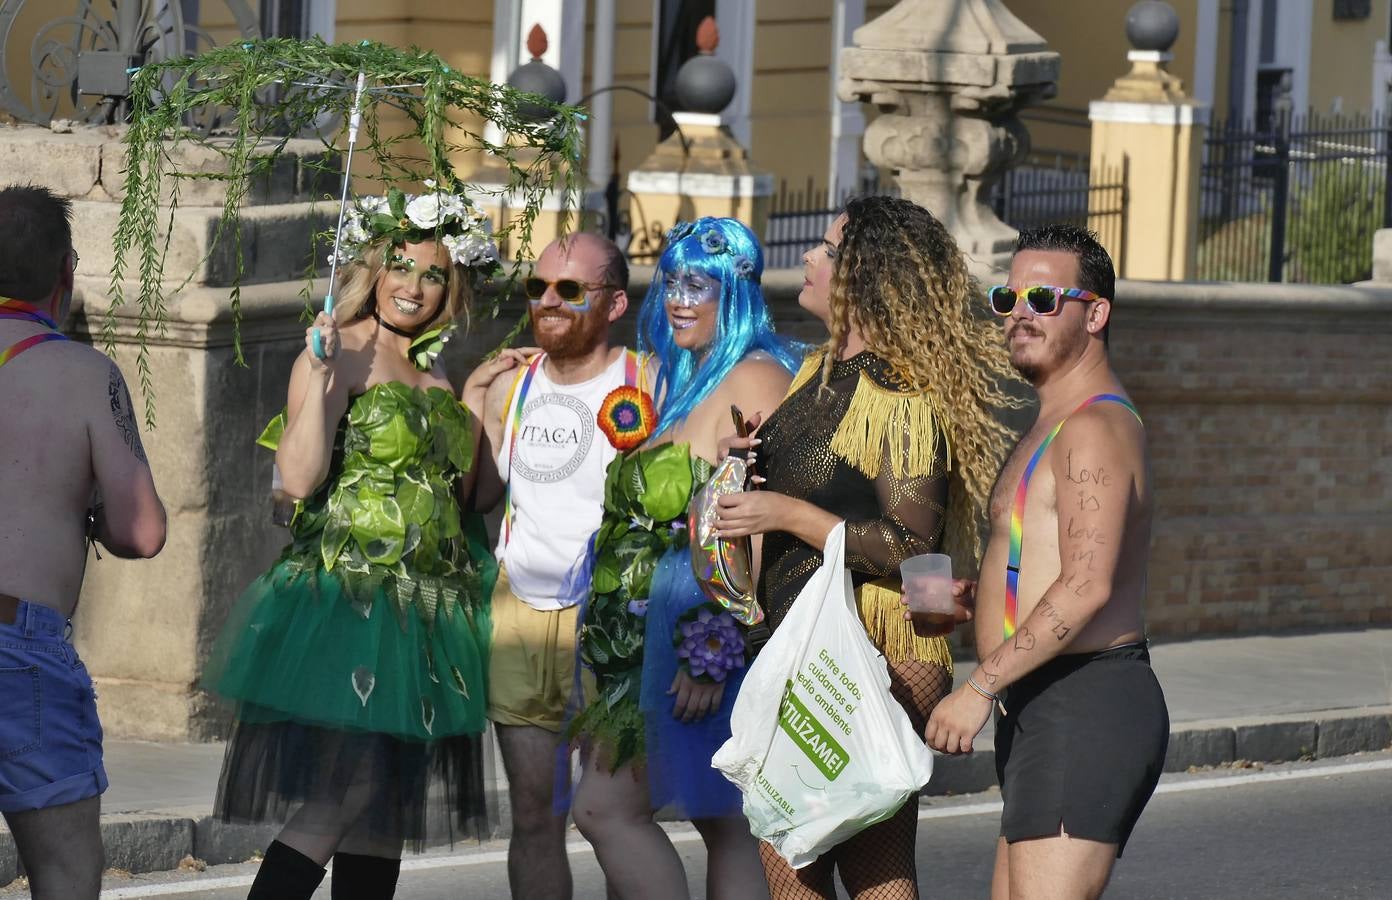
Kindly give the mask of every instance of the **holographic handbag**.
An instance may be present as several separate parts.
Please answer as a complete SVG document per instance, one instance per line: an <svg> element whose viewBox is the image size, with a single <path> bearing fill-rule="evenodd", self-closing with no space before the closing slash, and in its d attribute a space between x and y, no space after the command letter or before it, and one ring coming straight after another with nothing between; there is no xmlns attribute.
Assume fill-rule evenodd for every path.
<svg viewBox="0 0 1392 900"><path fill-rule="evenodd" d="M695 579L709 598L729 610L736 620L747 627L763 622L764 613L755 597L752 567L752 544L748 537L725 539L714 536L719 497L745 491L750 469L745 459L732 454L722 461L707 481L695 494L689 507L688 520L692 568Z"/></svg>

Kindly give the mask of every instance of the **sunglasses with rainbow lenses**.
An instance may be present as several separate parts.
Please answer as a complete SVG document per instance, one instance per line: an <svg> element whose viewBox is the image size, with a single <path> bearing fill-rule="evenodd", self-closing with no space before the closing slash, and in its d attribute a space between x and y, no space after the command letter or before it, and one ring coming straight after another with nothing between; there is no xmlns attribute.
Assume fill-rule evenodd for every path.
<svg viewBox="0 0 1392 900"><path fill-rule="evenodd" d="M572 279L564 279L549 281L533 275L523 281L524 292L530 301L539 301L549 288L553 287L560 298L569 303L582 303L587 292L616 287L609 283L592 284Z"/></svg>
<svg viewBox="0 0 1392 900"><path fill-rule="evenodd" d="M1046 285L1031 286L1019 291L1004 285L991 287L987 294L993 312L1000 316L1008 316L1012 314L1021 296L1032 313L1039 316L1049 316L1056 315L1061 311L1063 302L1070 299L1088 302L1106 299L1095 293L1079 288L1063 288Z"/></svg>

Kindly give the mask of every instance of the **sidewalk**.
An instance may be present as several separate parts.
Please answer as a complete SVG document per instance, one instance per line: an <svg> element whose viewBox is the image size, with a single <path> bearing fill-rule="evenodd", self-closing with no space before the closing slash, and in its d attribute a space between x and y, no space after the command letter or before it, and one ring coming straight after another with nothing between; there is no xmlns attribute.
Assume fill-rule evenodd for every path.
<svg viewBox="0 0 1392 900"><path fill-rule="evenodd" d="M1335 756L1387 748L1392 742L1392 628L1310 634L1179 641L1152 646L1153 663L1168 702L1172 728L1166 770L1175 771L1236 761L1271 762ZM103 831L108 850L108 865L136 872L171 869L186 855L212 863L243 861L264 847L276 830L225 826L208 818L222 760L221 745L172 745L112 740L106 743L106 764L111 786L103 798ZM996 784L989 725L970 757L938 758L928 794L965 793L986 790ZM8 834L0 827L0 886L15 876L15 852ZM964 663L957 672L959 683L971 670Z"/></svg>

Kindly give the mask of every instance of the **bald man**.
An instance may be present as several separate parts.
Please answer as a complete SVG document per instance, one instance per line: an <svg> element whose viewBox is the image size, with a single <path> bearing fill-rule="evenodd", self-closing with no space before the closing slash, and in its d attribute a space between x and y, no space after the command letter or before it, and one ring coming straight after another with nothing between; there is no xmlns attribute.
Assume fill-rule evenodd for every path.
<svg viewBox="0 0 1392 900"><path fill-rule="evenodd" d="M553 242L542 251L525 286L538 352L506 353L476 369L465 385L464 403L483 420L484 432L474 506L483 512L505 502L505 516L497 547L500 574L492 596L493 638L490 664L489 715L496 726L509 785L513 821L508 866L512 897L570 898L573 888L565 848L565 816L553 812L554 761L574 678L576 620L579 600L590 590L582 565L590 538L602 520L605 471L617 452L596 426L600 404L613 389L632 382L638 363L630 350L610 344L610 328L627 310L628 265L615 244L595 234L575 233Z"/></svg>

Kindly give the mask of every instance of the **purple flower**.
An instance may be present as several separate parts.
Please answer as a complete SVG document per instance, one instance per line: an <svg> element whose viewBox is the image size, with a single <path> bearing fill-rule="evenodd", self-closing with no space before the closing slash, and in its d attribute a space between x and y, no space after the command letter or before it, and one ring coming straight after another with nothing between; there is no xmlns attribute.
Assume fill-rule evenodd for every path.
<svg viewBox="0 0 1392 900"><path fill-rule="evenodd" d="M677 630L678 641L677 656L686 663L692 675L723 683L729 673L745 666L745 641L730 612L716 613L707 608L701 608L694 619L680 624Z"/></svg>
<svg viewBox="0 0 1392 900"><path fill-rule="evenodd" d="M627 609L629 613L637 617L645 617L649 602L647 598L640 600L632 600L628 602Z"/></svg>

